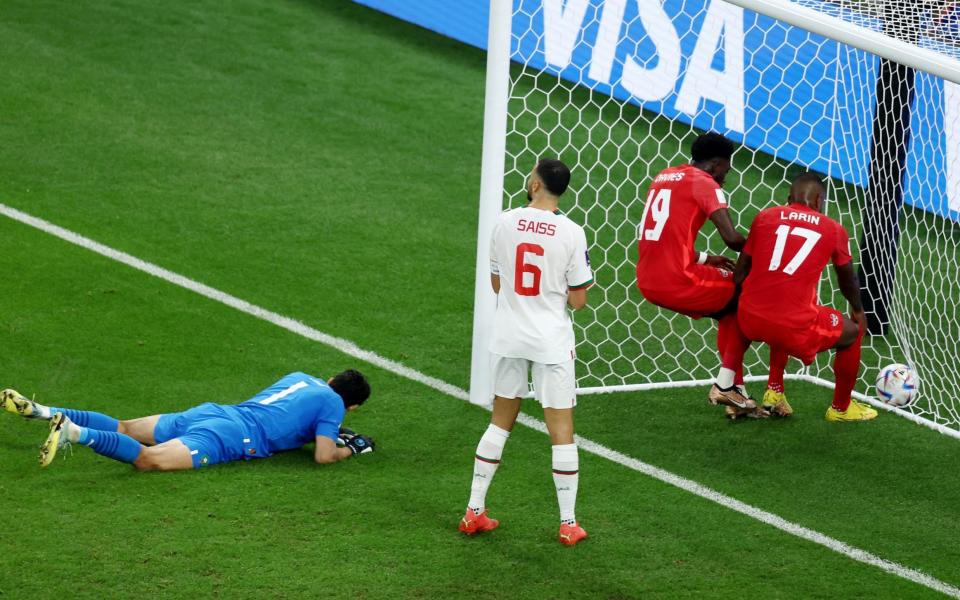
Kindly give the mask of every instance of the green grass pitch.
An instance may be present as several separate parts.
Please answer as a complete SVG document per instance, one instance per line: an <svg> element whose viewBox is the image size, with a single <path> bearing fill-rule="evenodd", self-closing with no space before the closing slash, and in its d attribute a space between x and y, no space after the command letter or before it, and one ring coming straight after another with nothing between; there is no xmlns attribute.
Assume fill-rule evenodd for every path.
<svg viewBox="0 0 960 600"><path fill-rule="evenodd" d="M34 460L44 425L0 414L0 598L300 598L337 595L360 598L933 597L936 593L584 452L578 514L592 537L572 550L554 543L557 515L545 435L517 427L488 499L502 529L479 539L465 539L454 529L467 499L473 451L488 418L486 412L25 226L0 217L0 383L44 401L130 417L175 410L204 401L240 402L288 371L303 369L323 376L356 365L371 377L375 396L346 424L377 439L380 452L330 467L316 467L307 451L196 472L142 475L80 448L42 472ZM155 3L133 0L80 3L10 0L0 10L0 201L463 387L468 384L485 55L344 0ZM836 427L822 421L828 390L794 384L795 420L729 424L704 404L702 389L584 397L577 412L577 430L588 438L892 561L960 586L960 444L890 415L864 426Z"/></svg>

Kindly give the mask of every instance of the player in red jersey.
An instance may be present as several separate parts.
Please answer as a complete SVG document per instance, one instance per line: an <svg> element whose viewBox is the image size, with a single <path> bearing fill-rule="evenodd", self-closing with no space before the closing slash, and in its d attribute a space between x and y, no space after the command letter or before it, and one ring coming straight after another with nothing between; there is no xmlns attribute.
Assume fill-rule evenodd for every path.
<svg viewBox="0 0 960 600"><path fill-rule="evenodd" d="M862 338L866 322L859 294L860 287L849 248L849 235L842 225L821 213L826 190L818 175L806 172L792 183L788 205L762 210L753 221L747 242L736 266L734 278L742 287L737 310L738 321L742 334L729 344L723 358L724 365L731 369L740 363L751 340L766 342L773 349L779 349L807 364L812 363L817 353L833 348L837 349L834 362L835 386L833 402L825 414L829 421L863 421L875 418L878 412L851 399L859 368ZM832 260L840 290L850 305L852 319L834 309L818 304L817 287L824 267Z"/></svg>
<svg viewBox="0 0 960 600"><path fill-rule="evenodd" d="M638 234L637 285L646 300L656 305L697 319L706 316L718 319L717 347L721 355L737 326L733 307L735 288L732 275L733 261L725 256L710 256L694 249L696 237L708 218L712 221L725 244L734 251L740 251L747 240L734 227L729 216L722 186L730 169L734 145L717 133L704 133L696 139L691 148L692 163L666 169L654 178L649 190ZM756 407L743 388L742 366L736 373L722 368L717 383L710 390L709 399L712 404L724 404L742 409ZM781 384L786 355L771 355L771 382L775 382L778 372Z"/></svg>

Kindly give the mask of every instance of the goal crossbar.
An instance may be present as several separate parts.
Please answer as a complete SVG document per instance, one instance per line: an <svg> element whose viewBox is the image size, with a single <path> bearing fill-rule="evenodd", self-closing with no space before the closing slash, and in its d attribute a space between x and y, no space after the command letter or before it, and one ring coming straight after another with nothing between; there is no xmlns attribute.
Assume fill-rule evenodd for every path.
<svg viewBox="0 0 960 600"><path fill-rule="evenodd" d="M920 47L873 30L795 3L788 0L724 0L728 3L790 24L800 28L849 45L893 61L937 76L955 83L960 83L960 61L935 51Z"/></svg>

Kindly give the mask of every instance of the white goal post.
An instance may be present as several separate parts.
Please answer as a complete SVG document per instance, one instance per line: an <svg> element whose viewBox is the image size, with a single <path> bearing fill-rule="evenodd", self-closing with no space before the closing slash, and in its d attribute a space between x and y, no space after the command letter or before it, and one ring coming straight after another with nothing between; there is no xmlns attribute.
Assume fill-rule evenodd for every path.
<svg viewBox="0 0 960 600"><path fill-rule="evenodd" d="M491 0L470 397L475 404L490 404L488 341L495 307L487 259L490 230L499 211L524 201L524 179L539 156L557 156L570 165L574 175L561 207L586 228L596 279L588 309L576 315L578 392L584 394L709 384L719 363L714 345L715 325L707 320L695 321L646 304L635 287L636 230L650 178L665 167L688 161L689 143L698 132L715 129L739 145L727 190L736 227L745 233L755 212L785 198L785 187L794 174L810 169L825 175L829 183L828 214L844 223L854 241L872 334L864 339L863 364L854 396L960 439L960 403L950 391L960 387L956 364L960 343L960 88L960 39L954 37L960 17L934 2L851 0ZM908 409L891 409L871 397L877 370L890 362L906 362L916 369L921 381L920 400ZM822 356L808 369L791 360L787 378L833 387L829 356ZM747 356L748 381L765 381L766 351L759 354L756 346ZM843 310L846 306L830 276L821 281L821 301ZM708 223L698 239L698 249L722 253L722 245Z"/></svg>

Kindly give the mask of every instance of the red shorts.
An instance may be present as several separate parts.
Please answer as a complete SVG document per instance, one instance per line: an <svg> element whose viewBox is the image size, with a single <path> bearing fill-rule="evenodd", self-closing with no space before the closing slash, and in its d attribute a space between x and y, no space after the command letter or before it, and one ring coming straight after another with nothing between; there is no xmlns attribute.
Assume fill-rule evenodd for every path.
<svg viewBox="0 0 960 600"><path fill-rule="evenodd" d="M809 327L798 329L784 327L775 320L746 312L742 310L738 310L738 320L741 330L746 337L752 340L766 342L770 347L785 351L788 354L797 358L807 365L811 364L818 353L834 347L842 334L844 323L844 315L833 308L816 305L817 314Z"/></svg>
<svg viewBox="0 0 960 600"><path fill-rule="evenodd" d="M688 282L662 289L650 289L644 285L647 281L638 281L638 287L645 298L653 304L696 319L717 313L727 306L733 297L735 290L732 273L711 266L701 265L690 265L685 271Z"/></svg>

